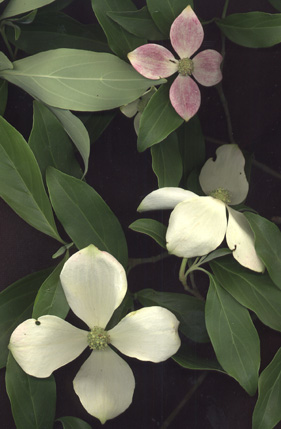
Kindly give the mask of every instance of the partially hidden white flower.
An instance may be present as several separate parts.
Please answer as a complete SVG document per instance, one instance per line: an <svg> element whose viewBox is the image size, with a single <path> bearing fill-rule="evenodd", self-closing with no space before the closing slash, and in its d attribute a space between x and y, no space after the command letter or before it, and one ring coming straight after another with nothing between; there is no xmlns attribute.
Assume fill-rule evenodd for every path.
<svg viewBox="0 0 281 429"><path fill-rule="evenodd" d="M137 135L138 135L139 131L140 122L141 116L147 104L156 91L156 87L151 87L149 90L144 93L141 97L126 105L120 107L120 111L126 116L131 119L134 115L134 128Z"/></svg>
<svg viewBox="0 0 281 429"><path fill-rule="evenodd" d="M166 238L168 252L181 257L188 258L205 255L217 248L222 242L225 236L228 247L233 251L233 256L241 265L258 272L263 272L265 267L255 251L254 240L254 235L244 214L235 210L229 206L239 204L246 199L249 187L244 170L245 160L238 146L233 144L228 144L220 147L216 152L217 157L215 161L211 158L207 160L200 173L199 180L201 187L207 196L199 196L190 191L179 188L162 188L152 192L141 202L138 210L143 211L161 209L173 209L169 221Z"/></svg>
<svg viewBox="0 0 281 429"><path fill-rule="evenodd" d="M55 316L49 315L41 316L38 320L30 319L19 325L12 333L9 346L14 358L25 372L33 376L41 378L50 376L53 371L75 359L89 346L93 351L79 370L74 380L74 389L88 413L98 418L102 423L117 416L127 409L131 403L135 386L134 376L129 366L109 345L112 345L124 354L145 361L159 362L167 359L177 352L180 345L178 330L179 322L171 312L161 307L147 307L130 313L113 328L107 331L105 329L114 311L121 303L127 291L127 282L124 268L115 258L106 252L99 251L93 244L74 254L65 264L61 273L61 282L67 300L73 312L90 327L89 331L76 328L67 322Z"/></svg>

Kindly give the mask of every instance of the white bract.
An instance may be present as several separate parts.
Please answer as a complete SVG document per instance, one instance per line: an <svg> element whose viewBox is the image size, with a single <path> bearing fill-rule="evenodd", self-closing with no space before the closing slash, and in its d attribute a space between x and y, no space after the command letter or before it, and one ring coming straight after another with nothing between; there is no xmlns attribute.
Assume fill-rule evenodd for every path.
<svg viewBox="0 0 281 429"><path fill-rule="evenodd" d="M239 204L245 200L249 187L244 170L245 160L238 146L233 144L228 144L220 147L216 152L217 157L215 161L211 158L207 160L200 173L199 179L202 189L207 196L199 196L190 191L179 188L162 188L152 192L141 203L138 210L143 211L161 209L173 209L169 221L166 238L168 251L172 254L186 258L206 255L218 247L226 237L227 246L233 251L233 256L241 265L258 272L264 271L264 265L257 255L254 244L254 235L246 218L242 213L235 210L229 206Z"/></svg>
<svg viewBox="0 0 281 429"><path fill-rule="evenodd" d="M115 258L106 252L99 251L93 244L74 254L65 264L61 273L61 282L67 300L73 312L90 327L90 331L82 330L55 316L49 315L41 316L38 320L30 319L19 325L12 334L9 347L15 359L24 371L33 376L42 378L50 376L53 371L75 359L89 346L93 350L78 372L73 382L75 391L79 397L82 404L89 413L99 419L102 423L117 416L127 409L131 403L135 386L134 376L129 366L110 346L111 344L127 356L134 357L144 361L160 362L165 360L177 352L180 345L178 330L179 322L171 312L161 307L147 307L130 313L113 328L107 331L105 329L114 311L121 303L127 291L127 282L124 268Z"/></svg>

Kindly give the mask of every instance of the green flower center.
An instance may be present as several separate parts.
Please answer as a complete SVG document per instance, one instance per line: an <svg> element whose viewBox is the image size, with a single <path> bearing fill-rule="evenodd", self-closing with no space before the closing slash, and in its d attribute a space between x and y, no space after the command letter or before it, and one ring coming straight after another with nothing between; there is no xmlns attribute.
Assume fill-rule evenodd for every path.
<svg viewBox="0 0 281 429"><path fill-rule="evenodd" d="M182 58L184 59L179 60L178 65L178 71L180 75L184 76L191 75L194 69L193 61L191 59L187 58Z"/></svg>
<svg viewBox="0 0 281 429"><path fill-rule="evenodd" d="M102 328L95 326L88 334L87 339L89 346L92 350L103 350L107 347L110 340L110 338L107 332Z"/></svg>
<svg viewBox="0 0 281 429"><path fill-rule="evenodd" d="M211 196L214 198L218 199L222 201L226 204L227 204L231 203L230 192L223 188L218 188L210 193L210 197Z"/></svg>

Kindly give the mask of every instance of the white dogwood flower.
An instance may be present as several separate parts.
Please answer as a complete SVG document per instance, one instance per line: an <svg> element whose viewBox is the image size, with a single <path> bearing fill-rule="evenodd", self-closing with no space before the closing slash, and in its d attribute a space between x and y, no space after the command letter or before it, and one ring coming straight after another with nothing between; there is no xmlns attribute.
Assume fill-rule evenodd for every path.
<svg viewBox="0 0 281 429"><path fill-rule="evenodd" d="M53 371L75 359L88 347L93 350L78 372L73 382L75 391L79 397L82 404L89 413L99 419L102 423L117 416L127 409L131 403L135 386L134 376L129 366L109 345L112 345L124 354L144 361L161 362L172 356L178 350L180 343L177 329L179 322L171 312L161 307L147 307L130 313L111 329L106 332L106 327L114 311L121 303L127 291L127 282L124 268L115 258L106 252L99 251L93 244L74 254L65 264L61 273L61 282L67 300L73 312L90 327L89 331L76 328L67 322L55 316L47 315L34 319L29 319L18 326L11 335L9 348L17 362L26 373L41 378L50 376Z"/></svg>
<svg viewBox="0 0 281 429"><path fill-rule="evenodd" d="M186 258L201 256L205 255L217 248L222 242L225 236L228 247L233 251L233 256L241 265L258 272L264 271L264 265L257 255L254 244L254 235L244 214L235 210L229 206L239 204L245 200L249 187L244 170L245 160L238 146L233 144L228 144L220 147L216 152L217 157L215 161L211 158L207 160L200 173L199 180L202 189L207 196L199 196L190 191L179 188L167 187L154 191L144 198L138 209L140 211L163 209L173 209L169 221L166 238L168 251L172 254Z"/></svg>

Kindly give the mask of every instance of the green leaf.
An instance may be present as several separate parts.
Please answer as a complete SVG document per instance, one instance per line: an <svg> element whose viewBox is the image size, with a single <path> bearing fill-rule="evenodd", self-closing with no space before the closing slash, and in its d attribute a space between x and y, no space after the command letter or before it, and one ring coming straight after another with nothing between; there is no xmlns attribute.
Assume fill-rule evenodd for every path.
<svg viewBox="0 0 281 429"><path fill-rule="evenodd" d="M2 117L4 113L5 113L7 101L8 95L8 83L4 80L0 79L0 114Z"/></svg>
<svg viewBox="0 0 281 429"><path fill-rule="evenodd" d="M50 4L44 8L44 10L49 11L58 11L63 9L73 2L75 0L56 0L56 1L51 4Z"/></svg>
<svg viewBox="0 0 281 429"><path fill-rule="evenodd" d="M57 49L43 52L14 62L14 70L0 71L0 76L23 89L35 98L51 106L69 110L86 111L96 111L112 109L128 103L138 98L150 87L165 82L165 80L152 80L144 78L128 64L111 54L72 49Z"/></svg>
<svg viewBox="0 0 281 429"><path fill-rule="evenodd" d="M255 238L255 245L256 251L258 255L265 265L271 278L276 285L281 289L281 233L278 227L274 224L268 220L256 214L252 213L245 212L244 214L250 224L251 228L253 231Z"/></svg>
<svg viewBox="0 0 281 429"><path fill-rule="evenodd" d="M200 196L205 196L205 194L202 189L199 180L200 171L197 167L197 169L195 169L189 174L187 179L186 186L183 187L185 187L189 190Z"/></svg>
<svg viewBox="0 0 281 429"><path fill-rule="evenodd" d="M281 12L281 0L268 0L272 5L276 9Z"/></svg>
<svg viewBox="0 0 281 429"><path fill-rule="evenodd" d="M6 364L8 353L8 346L11 334L16 327L25 320L31 317L33 302L36 296L38 290L49 274L50 270L39 271L17 281L9 286L0 293L0 368L4 367Z"/></svg>
<svg viewBox="0 0 281 429"><path fill-rule="evenodd" d="M242 387L247 391L249 395L254 395L256 391L258 382L258 374L260 363L260 354L259 337L247 309L242 306L227 292L223 289L213 276L210 276L210 285L206 302L206 327L218 360L225 371L239 382Z"/></svg>
<svg viewBox="0 0 281 429"><path fill-rule="evenodd" d="M17 429L53 429L56 405L56 383L53 375L47 378L39 378L31 377L23 371L14 359L10 352L8 359L6 374L6 388L11 404L12 412Z"/></svg>
<svg viewBox="0 0 281 429"><path fill-rule="evenodd" d="M165 249L166 249L166 237L167 227L161 223L155 220L143 218L144 219L138 219L128 226L128 227L134 231L142 233L147 235L154 239L159 245Z"/></svg>
<svg viewBox="0 0 281 429"><path fill-rule="evenodd" d="M63 240L59 237L54 220L50 202L45 191L40 171L38 165L32 152L28 145L20 133L0 116L0 195L13 210L28 223L35 228L42 232L63 243Z"/></svg>
<svg viewBox="0 0 281 429"><path fill-rule="evenodd" d="M135 36L127 31L111 19L106 13L111 12L135 11L137 8L131 0L91 0L93 10L107 38L109 46L114 53L120 57L126 59L129 52L146 43L146 38L140 38Z"/></svg>
<svg viewBox="0 0 281 429"><path fill-rule="evenodd" d="M0 70L13 69L13 64L3 52L0 52Z"/></svg>
<svg viewBox="0 0 281 429"><path fill-rule="evenodd" d="M65 416L67 417L62 417L58 419L57 420L57 421L62 423L63 429L91 429L91 426L87 423L78 418L69 416Z"/></svg>
<svg viewBox="0 0 281 429"><path fill-rule="evenodd" d="M134 303L132 295L128 290L125 296L125 297L120 305L114 312L111 318L106 327L106 331L111 329L118 324L121 319L125 317L128 313L129 312L133 311L134 307Z"/></svg>
<svg viewBox="0 0 281 429"><path fill-rule="evenodd" d="M162 141L170 134L182 124L184 120L178 115L172 106L169 99L169 91L170 85L166 84L167 85L162 85L150 99L141 116L138 140L138 149L141 153L146 149Z"/></svg>
<svg viewBox="0 0 281 429"><path fill-rule="evenodd" d="M67 134L59 121L49 109L41 103L37 101L34 101L33 106L33 127L29 139L29 145L35 155L43 177L45 177L46 170L48 166L52 166L68 174L81 178L82 172L74 154L74 148Z"/></svg>
<svg viewBox="0 0 281 429"><path fill-rule="evenodd" d="M84 113L80 114L80 118L83 122L88 132L90 139L90 143L92 144L96 141L111 122L114 118L117 112L118 111L106 111L102 112Z"/></svg>
<svg viewBox="0 0 281 429"><path fill-rule="evenodd" d="M189 5L193 8L193 0L147 0L148 9L154 21L160 30L165 36L169 37L170 28L173 22L178 15Z"/></svg>
<svg viewBox="0 0 281 429"><path fill-rule="evenodd" d="M83 160L84 164L84 176L88 169L88 164L90 153L90 140L88 132L82 121L70 111L66 110L59 109L54 107L47 106L60 122L63 127L65 131L71 139L79 152Z"/></svg>
<svg viewBox="0 0 281 429"><path fill-rule="evenodd" d="M9 2L0 18L1 19L11 17L28 12L32 10L36 9L49 4L53 2L55 0L9 0Z"/></svg>
<svg viewBox="0 0 281 429"><path fill-rule="evenodd" d="M44 282L40 288L38 292L34 303L32 317L36 319L43 315L54 315L64 319L69 311L69 306L66 300L63 289L61 285L60 278L60 274L63 267L69 256L68 251L64 258L53 271Z"/></svg>
<svg viewBox="0 0 281 429"><path fill-rule="evenodd" d="M152 289L143 289L135 295L142 305L147 307L157 305L168 309L177 317L180 322L179 329L185 336L196 342L202 343L209 342L209 338L206 330L204 313L205 303L193 297L183 294L163 292L158 292Z"/></svg>
<svg viewBox="0 0 281 429"><path fill-rule="evenodd" d="M216 20L216 23L226 37L236 44L251 48L264 48L273 46L281 42L281 14L272 14L261 12L250 12L248 13L242 13L232 14L221 20Z"/></svg>
<svg viewBox="0 0 281 429"><path fill-rule="evenodd" d="M183 168L183 177L182 181L185 187L189 174L195 169L201 169L205 161L205 142L199 119L197 115L187 122L184 122L181 127L179 127L177 131L180 153L181 153Z"/></svg>
<svg viewBox="0 0 281 429"><path fill-rule="evenodd" d="M210 253L205 257L201 257L204 258L201 264L206 263L218 258L228 255L232 253L230 249L226 248L219 248Z"/></svg>
<svg viewBox="0 0 281 429"><path fill-rule="evenodd" d="M280 311L281 305L281 291L275 285L267 274L259 274L244 268L230 257L227 257L222 260L213 262L210 264L212 269L223 288L229 292L237 301L244 306L255 312L259 319L266 325L276 330L281 331L281 315Z"/></svg>
<svg viewBox="0 0 281 429"><path fill-rule="evenodd" d="M111 210L96 191L84 182L60 172L51 167L47 170L47 183L49 190L51 201L58 218L73 241L78 249L82 249L90 244L96 245L100 250L104 250L110 253L118 259L126 269L127 263L127 246L125 236L118 220Z"/></svg>
<svg viewBox="0 0 281 429"><path fill-rule="evenodd" d="M195 370L213 370L225 373L219 364L216 359L212 359L204 357L201 357L196 349L196 347L192 347L190 344L186 345L187 344L182 344L179 351L171 358L181 366L188 369Z"/></svg>
<svg viewBox="0 0 281 429"><path fill-rule="evenodd" d="M178 141L176 133L171 133L165 140L151 148L152 164L153 170L157 177L158 181L158 188L165 187L178 186L180 182L182 175L183 169L181 155L180 156Z"/></svg>
<svg viewBox="0 0 281 429"><path fill-rule="evenodd" d="M150 15L146 6L139 10L129 11L123 11L107 12L107 16L108 16L126 30L131 33L138 37L150 40L163 40L165 37L159 30L152 19Z"/></svg>
<svg viewBox="0 0 281 429"><path fill-rule="evenodd" d="M43 11L38 13L33 23L27 26L21 24L21 35L19 39L15 40L14 32L11 27L7 27L7 36L10 42L18 48L29 54L35 54L44 51L60 48L66 48L81 49L98 52L110 52L106 40L102 31L97 25L85 25L62 13L58 12L48 12Z"/></svg>
<svg viewBox="0 0 281 429"><path fill-rule="evenodd" d="M280 406L281 396L281 348L280 348L271 362L260 375L258 387L259 395L253 414L252 429L272 429L281 419L281 410Z"/></svg>

